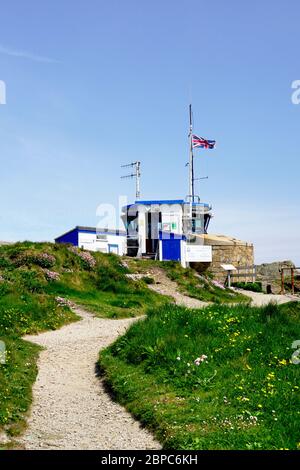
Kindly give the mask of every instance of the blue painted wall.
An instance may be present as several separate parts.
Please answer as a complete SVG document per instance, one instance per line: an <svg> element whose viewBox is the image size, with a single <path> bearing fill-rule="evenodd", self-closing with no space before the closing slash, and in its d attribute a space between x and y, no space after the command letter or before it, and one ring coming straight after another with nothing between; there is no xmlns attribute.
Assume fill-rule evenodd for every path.
<svg viewBox="0 0 300 470"><path fill-rule="evenodd" d="M79 229L75 228L74 229L63 235L56 238L55 241L57 243L67 243L71 244L75 246L78 246L78 230Z"/></svg>
<svg viewBox="0 0 300 470"><path fill-rule="evenodd" d="M181 259L181 252L180 245L181 241L185 237L182 235L165 232L160 232L159 235L161 241L162 239L162 259L166 261L169 260L180 261Z"/></svg>

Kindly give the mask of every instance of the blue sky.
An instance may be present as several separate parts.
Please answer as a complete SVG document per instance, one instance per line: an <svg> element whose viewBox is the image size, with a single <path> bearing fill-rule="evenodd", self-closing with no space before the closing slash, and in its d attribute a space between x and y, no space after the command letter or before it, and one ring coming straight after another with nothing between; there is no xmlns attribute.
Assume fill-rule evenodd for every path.
<svg viewBox="0 0 300 470"><path fill-rule="evenodd" d="M195 159L197 176L210 176L196 185L202 200L213 204L214 218L210 227L211 232L229 234L255 243L256 262L291 259L300 265L299 220L299 189L300 107L291 103L291 82L300 78L299 59L300 30L299 26L300 4L296 1L255 1L218 0L204 1L82 0L20 1L12 0L1 7L0 54L0 80L6 81L7 105L0 105L0 156L1 160L0 187L0 240L49 240L76 225L97 225L96 208L101 203L117 203L118 195L128 195L130 202L134 197L134 182L120 180L120 165L138 159L142 161L142 198L182 198L187 194L188 124L188 103L193 101L195 132L218 142L214 151L197 151Z"/></svg>

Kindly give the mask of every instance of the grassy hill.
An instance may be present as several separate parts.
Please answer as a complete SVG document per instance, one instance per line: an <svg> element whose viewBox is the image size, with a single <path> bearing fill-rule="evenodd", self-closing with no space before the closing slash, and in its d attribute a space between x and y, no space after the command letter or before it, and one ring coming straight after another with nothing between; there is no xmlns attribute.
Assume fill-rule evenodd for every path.
<svg viewBox="0 0 300 470"><path fill-rule="evenodd" d="M300 366L292 363L292 342L300 338L300 303L291 303L280 306L270 305L258 309L240 305L233 307L213 305L201 310L189 310L182 307L167 306L152 310L145 321L134 324L128 332L100 355L100 363L108 383L117 399L143 423L153 430L166 449L300 449L300 396L299 392Z"/></svg>
<svg viewBox="0 0 300 470"><path fill-rule="evenodd" d="M31 388L37 373L36 362L39 351L38 347L20 338L25 335L58 328L77 319L76 315L71 311L68 300L76 302L102 316L117 318L144 314L149 305L161 306L169 300L148 289L147 285L144 281L135 282L127 278L128 269L123 266L117 256L97 253L93 255L70 247L48 243L37 243L26 242L0 246L0 340L6 345L6 364L0 364L0 429L4 426L7 432L13 435L19 432L23 424L23 417L31 402Z"/></svg>
<svg viewBox="0 0 300 470"><path fill-rule="evenodd" d="M234 307L227 305L246 301L245 297L222 288L212 280L174 263L162 263L144 260L122 259L117 256L86 252L70 246L26 242L0 246L0 340L6 345L6 364L0 364L0 428L13 436L19 433L24 425L24 415L31 404L31 389L36 377L39 347L21 339L24 335L55 329L78 319L72 311L70 302L74 302L92 311L97 315L115 319L146 314L152 308L146 320L139 322L123 337L101 355L101 364L107 375L107 379L120 400L145 423L154 429L166 447L191 448L271 448L284 447L295 448L298 437L296 426L298 421L296 396L299 367L288 362L292 340L300 338L298 305L266 309L252 309L246 305ZM207 309L196 311L175 306L172 299L161 295L149 289L151 265L163 270L182 292L199 299L214 302ZM209 359L196 365L193 361L203 354ZM137 281L127 276L133 273L141 273Z"/></svg>

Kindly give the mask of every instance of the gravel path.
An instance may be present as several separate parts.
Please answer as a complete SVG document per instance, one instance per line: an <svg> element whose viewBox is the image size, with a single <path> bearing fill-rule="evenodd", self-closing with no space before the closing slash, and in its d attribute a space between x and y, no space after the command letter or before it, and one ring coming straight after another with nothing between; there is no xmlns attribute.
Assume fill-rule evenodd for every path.
<svg viewBox="0 0 300 470"><path fill-rule="evenodd" d="M281 304L293 301L299 301L300 299L299 297L291 295L268 294L254 292L243 290L238 290L237 288L238 291L252 299L251 304L253 306L262 306L266 305L271 302L279 304Z"/></svg>
<svg viewBox="0 0 300 470"><path fill-rule="evenodd" d="M149 275L155 280L156 284L151 284L147 286L159 293L167 296L172 297L177 305L182 305L189 308L193 308L197 309L205 307L209 305L209 303L193 298L179 292L178 291L179 288L176 282L172 281L165 273L162 269L157 268L153 268L149 271Z"/></svg>
<svg viewBox="0 0 300 470"><path fill-rule="evenodd" d="M119 449L123 450L140 449L161 449L160 444L156 442L150 433L141 427L123 407L113 401L105 391L102 380L97 377L96 366L99 350L105 347L122 334L135 319L116 320L100 319L78 308L73 310L82 317L81 321L65 326L59 330L43 333L36 336L28 336L24 338L47 348L40 353L38 365L39 369L37 380L33 388L33 404L27 430L19 440L20 444L27 449Z"/></svg>

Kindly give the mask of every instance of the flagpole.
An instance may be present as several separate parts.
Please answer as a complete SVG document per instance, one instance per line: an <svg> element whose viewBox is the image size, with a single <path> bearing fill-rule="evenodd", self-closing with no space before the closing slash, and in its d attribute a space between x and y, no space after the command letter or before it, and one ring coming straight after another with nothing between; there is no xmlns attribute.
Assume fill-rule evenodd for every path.
<svg viewBox="0 0 300 470"><path fill-rule="evenodd" d="M193 136L192 115L192 106L190 103L189 108L189 120L190 124L189 133L189 143L190 147L189 158L189 189L190 209L190 217L192 217L192 205L194 201L194 173L193 152Z"/></svg>

